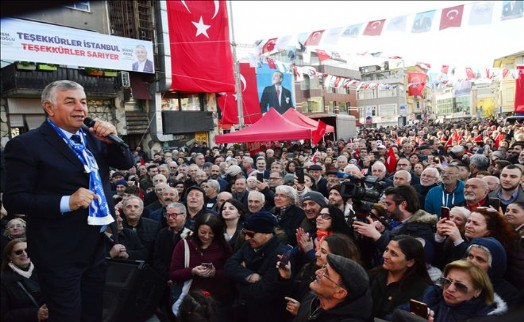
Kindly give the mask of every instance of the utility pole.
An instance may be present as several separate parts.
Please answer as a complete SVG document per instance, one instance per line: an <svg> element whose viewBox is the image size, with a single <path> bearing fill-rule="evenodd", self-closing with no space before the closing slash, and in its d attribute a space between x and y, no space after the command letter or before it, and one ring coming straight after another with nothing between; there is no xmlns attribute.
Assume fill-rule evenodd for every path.
<svg viewBox="0 0 524 322"><path fill-rule="evenodd" d="M233 50L233 55L234 65L236 92L237 105L237 109L239 126L241 130L244 126L243 105L242 94L242 90L240 68L239 63L237 60L237 56L236 49L237 45L235 41L234 30L233 18L232 1L229 1L230 21L231 39L232 39L231 43Z"/></svg>

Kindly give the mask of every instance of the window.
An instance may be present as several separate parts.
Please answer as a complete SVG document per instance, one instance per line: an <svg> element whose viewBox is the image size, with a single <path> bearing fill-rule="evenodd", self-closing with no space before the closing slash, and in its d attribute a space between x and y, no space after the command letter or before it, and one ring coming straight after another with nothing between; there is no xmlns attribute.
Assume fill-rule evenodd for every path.
<svg viewBox="0 0 524 322"><path fill-rule="evenodd" d="M67 5L64 6L71 9L73 9L83 11L90 12L90 2L88 1L81 1Z"/></svg>
<svg viewBox="0 0 524 322"><path fill-rule="evenodd" d="M398 114L397 111L397 104L384 104L379 106L380 110L379 109L380 116L384 116L382 117L389 116L394 116Z"/></svg>
<svg viewBox="0 0 524 322"><path fill-rule="evenodd" d="M373 90L360 90L362 91L358 91L358 98L359 100L370 99L374 99L375 97L375 91Z"/></svg>

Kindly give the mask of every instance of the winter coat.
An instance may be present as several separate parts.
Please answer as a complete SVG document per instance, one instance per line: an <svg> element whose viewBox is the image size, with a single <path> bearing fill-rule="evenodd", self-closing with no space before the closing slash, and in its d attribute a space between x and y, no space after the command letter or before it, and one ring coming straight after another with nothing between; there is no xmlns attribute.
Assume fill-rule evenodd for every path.
<svg viewBox="0 0 524 322"><path fill-rule="evenodd" d="M391 230L385 230L380 237L375 243L380 252L384 251L389 242L394 236L403 234L418 238L423 238L428 243L433 244L434 238L434 227L437 222L437 216L426 212L423 210L419 209L403 224L397 226Z"/></svg>
<svg viewBox="0 0 524 322"><path fill-rule="evenodd" d="M464 182L459 180L456 187L454 191L450 193L444 193L444 186L441 184L429 190L426 196L424 204L424 210L431 214L436 214L440 219L440 212L441 206L445 206L451 208L456 205L462 204L465 202L464 193Z"/></svg>
<svg viewBox="0 0 524 322"><path fill-rule="evenodd" d="M43 303L40 288L36 274L36 270L33 271L32 276L28 279L14 272L10 267L4 272L2 273L1 280L1 297L0 320L3 322L34 322L38 321L37 316L37 312L39 308ZM22 284L27 292L29 292L37 303L35 304L32 300L21 287L18 282Z"/></svg>
<svg viewBox="0 0 524 322"><path fill-rule="evenodd" d="M308 321L317 322L362 322L373 321L372 309L373 305L370 289L368 288L364 295L351 301L345 301L328 310L324 310L319 307L319 303L317 297L314 293L309 293L301 304L296 317L292 322L304 322Z"/></svg>

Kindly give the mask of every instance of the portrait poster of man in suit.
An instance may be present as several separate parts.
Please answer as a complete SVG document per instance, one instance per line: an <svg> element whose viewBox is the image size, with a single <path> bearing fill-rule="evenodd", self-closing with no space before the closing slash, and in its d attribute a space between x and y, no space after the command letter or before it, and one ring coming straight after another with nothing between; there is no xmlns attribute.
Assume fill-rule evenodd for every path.
<svg viewBox="0 0 524 322"><path fill-rule="evenodd" d="M290 89L292 88L292 75L277 70L268 68L265 64L262 68L257 69L257 76L258 92L262 93L260 97L260 104L261 112L266 113L273 106L278 112L282 114L290 108L294 106L293 94Z"/></svg>
<svg viewBox="0 0 524 322"><path fill-rule="evenodd" d="M154 65L152 61L148 59L148 53L146 47L143 45L137 45L135 48L134 52L137 59L138 60L134 62L132 66L132 70L134 71L148 73L154 73Z"/></svg>

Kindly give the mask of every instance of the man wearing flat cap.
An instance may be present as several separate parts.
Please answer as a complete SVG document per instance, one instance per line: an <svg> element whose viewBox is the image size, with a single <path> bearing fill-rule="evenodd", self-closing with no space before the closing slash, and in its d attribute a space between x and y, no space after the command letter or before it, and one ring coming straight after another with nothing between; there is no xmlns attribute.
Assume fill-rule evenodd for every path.
<svg viewBox="0 0 524 322"><path fill-rule="evenodd" d="M372 311L373 303L369 286L369 281L367 273L359 264L352 260L335 254L328 254L327 259L327 264L315 272L316 277L314 281L310 283L310 293L306 295L299 308L294 322L313 321L373 321Z"/></svg>
<svg viewBox="0 0 524 322"><path fill-rule="evenodd" d="M244 235L245 241L239 250L227 260L224 269L226 276L233 280L238 291L235 309L236 321L257 322L271 322L288 321L290 317L285 309L284 292L290 288L289 281L280 279L276 266L278 260L277 255L282 255L287 247L273 233L278 221L270 212L262 211L253 214L244 222L242 231Z"/></svg>

